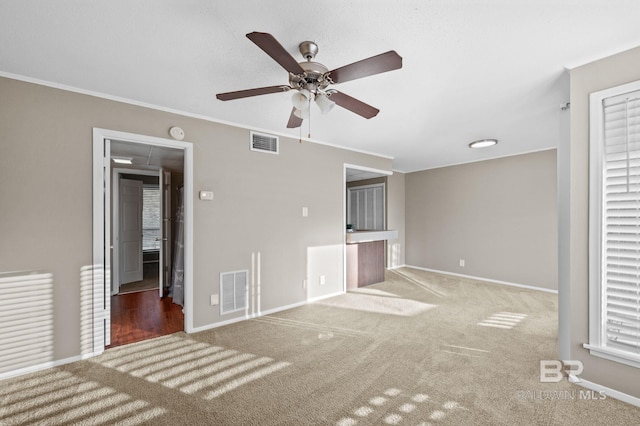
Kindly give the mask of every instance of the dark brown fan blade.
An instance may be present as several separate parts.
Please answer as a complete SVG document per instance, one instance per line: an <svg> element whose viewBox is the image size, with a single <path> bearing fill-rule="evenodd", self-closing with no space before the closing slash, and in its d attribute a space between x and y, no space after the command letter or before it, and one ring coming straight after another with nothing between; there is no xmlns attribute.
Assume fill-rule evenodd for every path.
<svg viewBox="0 0 640 426"><path fill-rule="evenodd" d="M394 51L390 51L385 53L362 60L336 69L329 72L329 76L334 83L341 83L352 80L401 68L402 66L402 58Z"/></svg>
<svg viewBox="0 0 640 426"><path fill-rule="evenodd" d="M303 121L304 120L300 118L295 115L294 114L295 110L295 106L291 112L289 120L287 126L287 128L296 128L300 127Z"/></svg>
<svg viewBox="0 0 640 426"><path fill-rule="evenodd" d="M217 94L216 98L220 100L225 101L248 97L257 96L261 95L281 92L285 92L291 89L289 86L280 85L278 86L273 86L251 89L244 90Z"/></svg>
<svg viewBox="0 0 640 426"><path fill-rule="evenodd" d="M338 105L355 113L365 118L369 119L376 116L379 112L379 110L369 105L350 96L340 92L336 91L329 96L329 99L334 102Z"/></svg>
<svg viewBox="0 0 640 426"><path fill-rule="evenodd" d="M246 35L246 36L272 58L287 71L294 74L301 74L305 72L298 63L271 34L267 33L253 32Z"/></svg>

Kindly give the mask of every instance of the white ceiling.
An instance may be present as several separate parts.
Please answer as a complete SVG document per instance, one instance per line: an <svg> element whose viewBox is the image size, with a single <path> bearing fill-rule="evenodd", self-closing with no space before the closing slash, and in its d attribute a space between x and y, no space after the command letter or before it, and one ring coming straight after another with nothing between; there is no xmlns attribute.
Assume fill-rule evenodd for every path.
<svg viewBox="0 0 640 426"><path fill-rule="evenodd" d="M110 147L111 156L126 158L132 161L132 166L116 166L122 168L147 169L157 170L163 168L172 171L182 172L184 168L184 151L180 149L119 141L111 140Z"/></svg>
<svg viewBox="0 0 640 426"><path fill-rule="evenodd" d="M345 178L346 182L351 182L364 180L376 178L385 176L387 175L366 170L362 170L350 168L346 168Z"/></svg>
<svg viewBox="0 0 640 426"><path fill-rule="evenodd" d="M564 69L640 45L640 0L490 0L374 1L236 0L227 2L206 0L164 0L150 1L108 0L0 1L0 75L22 77L126 99L282 135L300 137L300 131L285 129L291 109L290 92L224 102L215 99L215 93L288 83L287 72L244 36L251 31L269 32L299 61L298 43L312 39L320 46L316 60L331 69L393 49L403 57L402 69L333 86L339 90L382 110L370 121L339 107L322 116L316 108L311 119L311 140L394 157L394 170L412 171L556 147L562 103L569 101L568 77ZM467 143L480 138L499 138L499 145L485 150L470 150ZM305 121L302 137L310 131Z"/></svg>

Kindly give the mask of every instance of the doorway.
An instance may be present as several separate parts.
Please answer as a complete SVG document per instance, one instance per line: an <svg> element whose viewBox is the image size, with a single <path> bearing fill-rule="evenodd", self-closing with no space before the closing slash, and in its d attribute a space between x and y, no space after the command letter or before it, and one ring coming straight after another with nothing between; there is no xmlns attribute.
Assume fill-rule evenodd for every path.
<svg viewBox="0 0 640 426"><path fill-rule="evenodd" d="M343 197L343 231L345 236L343 242L343 291L348 291L348 274L349 269L347 251L348 247L346 238L347 232L352 232L360 227L361 229L370 228L386 229L386 179L393 172L345 163L343 173L344 192ZM367 193L371 192L371 197L353 195L352 188L361 188ZM370 216L366 212L370 210L374 212L378 203L377 209L382 213L377 215L373 212ZM358 207L362 203L361 209L351 209L352 202ZM365 208L367 204L367 197L370 201L370 209ZM377 192L382 194L376 198ZM365 216L360 215L363 211ZM374 202L379 199L379 203Z"/></svg>
<svg viewBox="0 0 640 426"><path fill-rule="evenodd" d="M171 276L171 263L165 261L167 257L171 257L171 234L164 234L162 226L163 222L171 222L173 218L171 214L164 216L165 211L170 213L170 208L163 208L162 203L170 204L170 200L162 200L159 176L150 176L124 172L120 175L118 181L120 196L111 213L118 216L118 230L114 229L120 236L118 246L119 251L124 261L131 257L135 262L119 262L119 283L114 282L114 288L119 284L117 294L124 294L157 289L159 298L167 295L170 283L161 272L167 271L166 275ZM137 231L134 240L135 252L127 255L127 246L124 242L127 231L124 227L123 214L132 214L142 219L137 221L137 226L129 228L128 233L133 229ZM124 192L132 194L128 197L123 196ZM133 208L127 208L127 204L133 204ZM127 264L131 266L128 270L123 266ZM164 255L169 250L169 256ZM128 186L134 190L127 190Z"/></svg>
<svg viewBox="0 0 640 426"><path fill-rule="evenodd" d="M145 170L133 167L125 168L121 166L112 168L111 202L112 254L111 295L122 294L143 290L157 289L159 297L166 296L171 283L173 237L176 212L176 189L182 186L183 166L182 153L174 154L175 160L171 169ZM111 140L111 156L121 158L118 153L127 152L131 155L133 151L121 142ZM148 149L148 145L139 145L136 150ZM156 160L157 164L165 160Z"/></svg>
<svg viewBox="0 0 640 426"><path fill-rule="evenodd" d="M138 330L150 327L150 318L167 318L166 310L175 311L176 307L180 314L180 328L188 332L193 328L191 305L193 267L192 254L193 228L192 197L184 197L183 207L184 263L184 280L181 285L184 293L183 306L174 305L163 298L170 287L169 259L173 221L156 221L156 225L139 233L139 241L130 242L131 247L140 247L130 250L132 255L139 256L139 265L133 265L134 269L139 267L142 279L145 267L151 271L156 267L156 286L151 290L120 294L122 253L119 237L121 216L111 212L120 207L120 180L139 180L142 189L146 178L148 188L160 198L169 196L180 181L185 194L192 193L193 177L193 149L190 143L102 129L94 129L94 223L93 272L94 352L99 353L112 344L111 330L114 324L122 324L122 318L112 318L112 297L122 298L114 304L114 315L120 315L123 308L127 318L145 320L147 324L126 324L130 330ZM148 338L175 331L177 320L172 316L169 327L163 323L152 325ZM170 176L180 176L175 185L165 184L168 172ZM176 205L160 200L161 207L169 209ZM153 176L158 181L155 185L149 179L141 176ZM160 207L155 215L162 217L162 212ZM115 166L114 159L122 161ZM139 335L133 339L142 340ZM150 308L158 312L149 312Z"/></svg>

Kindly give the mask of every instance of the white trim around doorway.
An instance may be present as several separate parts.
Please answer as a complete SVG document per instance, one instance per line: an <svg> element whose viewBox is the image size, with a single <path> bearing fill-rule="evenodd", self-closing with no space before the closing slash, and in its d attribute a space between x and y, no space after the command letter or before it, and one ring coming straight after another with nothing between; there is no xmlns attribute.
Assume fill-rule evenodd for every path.
<svg viewBox="0 0 640 426"><path fill-rule="evenodd" d="M352 169L377 173L383 176L391 176L394 172L387 170L377 169L369 167L346 163L343 163L343 212L342 216L343 220L342 230L343 234L343 289L342 293L346 293L347 287L347 258L346 235L347 213L347 169Z"/></svg>
<svg viewBox="0 0 640 426"><path fill-rule="evenodd" d="M185 240L184 255L184 315L184 328L187 333L193 332L193 197L188 195L193 193L193 143L173 140L106 129L93 128L93 266L92 270L93 290L93 354L102 353L108 340L110 323L110 302L111 285L110 281L111 261L110 257L111 241L109 217L111 176L109 160L110 152L110 140L114 140L179 149L184 150L184 236Z"/></svg>

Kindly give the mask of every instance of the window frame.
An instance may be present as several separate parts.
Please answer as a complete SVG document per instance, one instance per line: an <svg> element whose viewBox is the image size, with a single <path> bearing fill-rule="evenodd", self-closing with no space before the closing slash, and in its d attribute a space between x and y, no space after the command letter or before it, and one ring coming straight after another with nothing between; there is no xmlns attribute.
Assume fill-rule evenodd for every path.
<svg viewBox="0 0 640 426"><path fill-rule="evenodd" d="M633 92L640 91L640 80L630 83L591 93L589 97L589 244L589 342L582 345L593 355L640 369L640 354L630 352L607 345L606 307L607 302L605 294L606 285L603 281L604 262L603 251L603 233L602 229L603 219L603 164L605 129L603 102L607 99Z"/></svg>
<svg viewBox="0 0 640 426"><path fill-rule="evenodd" d="M162 225L163 221L162 212L160 188L159 184L147 184L143 183L143 204L142 215L143 213L142 222L142 234L143 232L142 246L143 252L156 252L160 250L160 246L162 243ZM145 227L145 207L148 207L148 205L145 201L145 191L151 191L149 190L157 191L158 210L157 208L159 217L158 222L158 228L153 228ZM152 248L145 248L145 231L150 231L148 230L156 231L160 240L155 241L156 245Z"/></svg>
<svg viewBox="0 0 640 426"><path fill-rule="evenodd" d="M358 211L358 207L353 205L353 201L352 197L354 192L359 191L364 191L368 189L372 189L381 188L382 192L381 209L381 213L380 211L382 226L381 231L386 229L386 191L386 182L378 182L380 183L375 183L356 186L351 186L347 188L347 225L351 219L354 208ZM376 228L367 228L361 229L353 223L350 224L356 226L356 230L379 230ZM374 218L377 213L375 210L376 205L373 205L374 211Z"/></svg>

